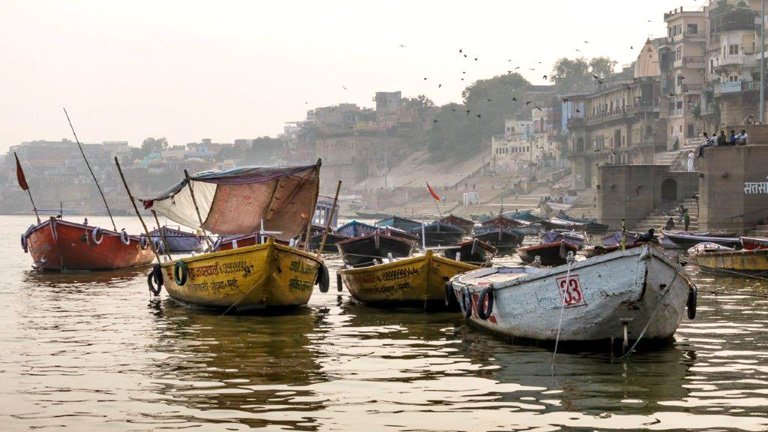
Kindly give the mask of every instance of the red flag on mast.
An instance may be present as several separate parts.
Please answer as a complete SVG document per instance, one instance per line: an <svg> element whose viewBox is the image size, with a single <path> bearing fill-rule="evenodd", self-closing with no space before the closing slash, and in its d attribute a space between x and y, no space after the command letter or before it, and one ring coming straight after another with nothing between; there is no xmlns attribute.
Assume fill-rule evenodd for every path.
<svg viewBox="0 0 768 432"><path fill-rule="evenodd" d="M21 166L18 158L15 152L14 151L14 156L16 160L16 174L19 185L21 189L27 191L29 188L28 184L26 180L25 175Z"/></svg>
<svg viewBox="0 0 768 432"><path fill-rule="evenodd" d="M428 183L427 181L426 184L426 185L431 196L437 201L442 201L441 198Z"/></svg>

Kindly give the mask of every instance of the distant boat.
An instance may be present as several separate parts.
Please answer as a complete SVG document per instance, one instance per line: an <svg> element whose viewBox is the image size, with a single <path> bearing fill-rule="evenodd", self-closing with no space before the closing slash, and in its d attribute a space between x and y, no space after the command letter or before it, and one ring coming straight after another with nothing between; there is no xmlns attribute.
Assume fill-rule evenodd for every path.
<svg viewBox="0 0 768 432"><path fill-rule="evenodd" d="M762 237L747 237L743 236L739 238L743 249L749 250L760 249L768 249L768 238Z"/></svg>
<svg viewBox="0 0 768 432"><path fill-rule="evenodd" d="M706 242L716 243L717 244L728 247L735 247L741 244L741 241L739 237L729 236L719 236L715 234L705 233L692 233L680 231L672 231L662 230L663 235L673 243L680 249L687 249L694 246L699 243Z"/></svg>
<svg viewBox="0 0 768 432"><path fill-rule="evenodd" d="M622 236L624 236L624 243L625 249L639 246L646 243L640 241L640 234L633 232L628 232L624 234L619 231L607 235L603 237L601 244L588 247L583 249L582 253L588 258L599 255L601 255L621 249Z"/></svg>
<svg viewBox="0 0 768 432"><path fill-rule="evenodd" d="M336 245L339 242L345 240L352 238L351 237L332 232L328 232L326 236L326 240L322 251L328 253L337 253L338 251ZM322 243L323 234L322 233L314 235L310 239L310 250L317 251L320 247L321 241Z"/></svg>
<svg viewBox="0 0 768 432"><path fill-rule="evenodd" d="M627 336L627 342L639 340L670 341L686 313L689 319L693 319L696 313L697 291L681 266L650 245L607 254L573 263L570 269L564 265L549 269L517 268L490 268L473 271L454 277L451 281L453 293L464 315L473 324L508 337L549 342L578 342L620 340Z"/></svg>
<svg viewBox="0 0 768 432"><path fill-rule="evenodd" d="M543 231L540 236L543 243L552 243L560 241L564 241L581 249L585 245L586 237L582 234L577 232L564 230Z"/></svg>
<svg viewBox="0 0 768 432"><path fill-rule="evenodd" d="M608 230L609 226L606 224L600 223L595 219L575 218L561 212L558 218L562 220L569 221L578 224L584 224L584 231L590 234L597 234L604 233Z"/></svg>
<svg viewBox="0 0 768 432"><path fill-rule="evenodd" d="M585 231L588 223L580 222L576 222L564 219L554 217L547 220L541 222L544 227L548 230L557 230L555 229L564 230Z"/></svg>
<svg viewBox="0 0 768 432"><path fill-rule="evenodd" d="M351 237L355 237L372 234L379 229L375 226L354 220L337 228L336 233L340 235Z"/></svg>
<svg viewBox="0 0 768 432"><path fill-rule="evenodd" d="M202 250L204 246L204 237L198 236L194 233L184 231L179 227L173 228L166 225L150 231L150 237L155 241L162 242L164 236L165 244L168 252L189 252Z"/></svg>
<svg viewBox="0 0 768 432"><path fill-rule="evenodd" d="M695 264L707 269L734 272L763 272L768 271L768 249L735 250L731 248L715 243L705 242L696 245L688 250L689 258Z"/></svg>
<svg viewBox="0 0 768 432"><path fill-rule="evenodd" d="M124 230L119 232L89 225L70 222L52 217L38 224L30 226L21 237L22 248L32 256L34 268L49 271L87 271L110 270L149 265L155 256L145 235L139 236L128 235Z"/></svg>
<svg viewBox="0 0 768 432"><path fill-rule="evenodd" d="M454 247L450 247L443 250L443 256L450 259L479 265L483 265L487 263L497 254L498 250L494 247L487 243L477 239L464 240Z"/></svg>
<svg viewBox="0 0 768 432"><path fill-rule="evenodd" d="M423 227L420 226L410 232L416 235L421 239L422 231L424 232L425 236L424 244L428 247L437 246L448 246L456 244L464 237L465 233L464 229L460 227L439 222L434 222Z"/></svg>
<svg viewBox="0 0 768 432"><path fill-rule="evenodd" d="M526 235L516 228L497 226L483 226L475 229L475 234L473 238L486 243L494 247L500 252L507 253L512 251L521 245Z"/></svg>
<svg viewBox="0 0 768 432"><path fill-rule="evenodd" d="M475 224L474 221L459 217L452 214L450 214L440 219L439 218L439 222L446 224L451 225L462 227L467 235L471 235Z"/></svg>
<svg viewBox="0 0 768 432"><path fill-rule="evenodd" d="M403 258L411 255L416 244L414 240L406 239L385 234L386 233L377 231L372 234L345 239L336 243L336 247L342 258L345 264L352 266L370 265L375 263L375 260L382 260L388 258Z"/></svg>
<svg viewBox="0 0 768 432"><path fill-rule="evenodd" d="M413 220L397 216L391 216L380 220L374 224L378 227L391 227L399 229L408 232L421 227L421 223Z"/></svg>
<svg viewBox="0 0 768 432"><path fill-rule="evenodd" d="M425 255L402 259L367 267L339 270L342 281L354 299L362 303L374 306L389 307L415 306L425 308L435 308L444 309L446 305L446 282L457 274L476 269L477 266L434 255L433 251L428 250Z"/></svg>
<svg viewBox="0 0 768 432"><path fill-rule="evenodd" d="M533 223L537 223L542 221L543 219L533 214L533 210L515 210L515 211L503 213L503 216L508 219L513 219L525 221Z"/></svg>
<svg viewBox="0 0 768 432"><path fill-rule="evenodd" d="M556 266L565 264L568 252L573 252L574 254L578 251L578 247L564 241L556 241L558 242L549 243L533 246L518 248L517 252L520 259L525 263L529 264L534 263L536 256L540 257L540 264L543 266Z"/></svg>
<svg viewBox="0 0 768 432"><path fill-rule="evenodd" d="M375 220L387 217L389 215L386 213L370 211L369 211L357 210L359 211L355 211L355 213L359 218L364 219Z"/></svg>

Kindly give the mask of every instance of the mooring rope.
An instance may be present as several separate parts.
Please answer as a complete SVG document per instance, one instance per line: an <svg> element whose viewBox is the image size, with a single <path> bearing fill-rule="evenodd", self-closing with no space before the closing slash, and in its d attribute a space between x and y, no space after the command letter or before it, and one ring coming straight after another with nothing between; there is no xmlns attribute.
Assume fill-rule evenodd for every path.
<svg viewBox="0 0 768 432"><path fill-rule="evenodd" d="M641 340L648 328L656 314L663 304L668 294L672 291L673 285L675 281L679 274L679 273L675 268L675 273L671 281L667 286L667 290L659 301L659 302L649 318L646 324L638 337L635 342L629 350L623 355L622 359L628 359Z"/></svg>
<svg viewBox="0 0 768 432"><path fill-rule="evenodd" d="M564 311L566 305L564 293L560 292L562 302L558 326L555 343L551 364L552 371L554 372L555 359L558 347ZM572 252L569 252L567 259L567 270L565 282L566 284L566 290L570 280L570 274L572 265L575 261L575 258Z"/></svg>

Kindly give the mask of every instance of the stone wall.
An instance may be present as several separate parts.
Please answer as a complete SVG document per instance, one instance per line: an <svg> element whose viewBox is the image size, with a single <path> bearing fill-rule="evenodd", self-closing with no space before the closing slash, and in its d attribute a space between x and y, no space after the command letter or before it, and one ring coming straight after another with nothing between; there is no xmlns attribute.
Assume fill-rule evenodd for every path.
<svg viewBox="0 0 768 432"><path fill-rule="evenodd" d="M614 228L620 228L622 219L626 220L626 225L631 228L655 210L664 206L672 207L675 202L692 196L699 189L696 172L669 172L669 166L663 165L617 165L599 167L598 176L600 180L598 194L598 212L600 221L609 225Z"/></svg>
<svg viewBox="0 0 768 432"><path fill-rule="evenodd" d="M768 145L748 145L742 146L714 147L705 149L704 156L699 161L700 176L699 181L700 202L699 225L701 230L711 231L716 230L725 230L743 233L756 225L768 220L768 191L765 187L768 180ZM757 183L755 190L747 192L745 184Z"/></svg>

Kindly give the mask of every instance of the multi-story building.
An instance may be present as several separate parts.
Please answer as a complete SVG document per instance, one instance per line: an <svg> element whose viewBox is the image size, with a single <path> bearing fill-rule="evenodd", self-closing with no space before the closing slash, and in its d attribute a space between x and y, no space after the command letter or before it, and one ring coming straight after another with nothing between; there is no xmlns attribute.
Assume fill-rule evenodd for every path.
<svg viewBox="0 0 768 432"><path fill-rule="evenodd" d="M568 96L562 107L563 117L569 132L568 145L572 176L572 184L575 189L591 188L598 183L596 165L607 164L653 164L655 153L665 149L666 111L661 101L661 64L660 49L664 40L647 40L634 64L611 76L604 78L595 93Z"/></svg>
<svg viewBox="0 0 768 432"><path fill-rule="evenodd" d="M721 0L717 2L712 2L705 9L708 24L707 41L707 78L713 90L704 104L707 124L713 129L721 124L741 124L747 121L758 122L760 73L760 49L759 16L755 9L760 7L760 2L730 1Z"/></svg>
<svg viewBox="0 0 768 432"><path fill-rule="evenodd" d="M665 70L668 74L662 82L662 90L668 99L667 150L676 150L683 146L685 140L699 136L702 127L697 125L698 120L697 107L701 105L706 79L705 73L706 39L705 23L706 19L704 10L685 10L681 7L663 15L668 31L666 43L661 50L667 50L673 59Z"/></svg>

